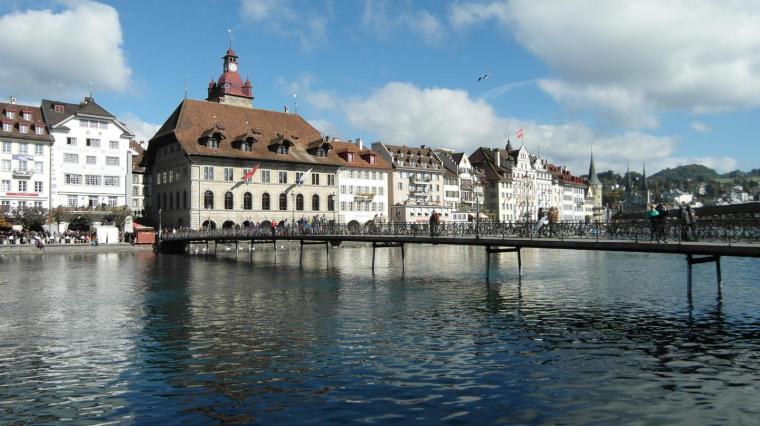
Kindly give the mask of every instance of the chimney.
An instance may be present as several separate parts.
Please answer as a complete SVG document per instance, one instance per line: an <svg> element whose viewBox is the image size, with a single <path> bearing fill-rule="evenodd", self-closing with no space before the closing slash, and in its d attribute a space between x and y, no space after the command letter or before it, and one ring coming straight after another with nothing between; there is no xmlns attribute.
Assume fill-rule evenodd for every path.
<svg viewBox="0 0 760 426"><path fill-rule="evenodd" d="M14 96L10 96L10 104L16 104L16 97Z"/></svg>
<svg viewBox="0 0 760 426"><path fill-rule="evenodd" d="M494 149L495 160L496 164L497 167L501 167L500 153L499 153L498 149Z"/></svg>
<svg viewBox="0 0 760 426"><path fill-rule="evenodd" d="M356 145L358 146L359 150L362 150L363 148L363 140L361 138L357 138L356 141Z"/></svg>

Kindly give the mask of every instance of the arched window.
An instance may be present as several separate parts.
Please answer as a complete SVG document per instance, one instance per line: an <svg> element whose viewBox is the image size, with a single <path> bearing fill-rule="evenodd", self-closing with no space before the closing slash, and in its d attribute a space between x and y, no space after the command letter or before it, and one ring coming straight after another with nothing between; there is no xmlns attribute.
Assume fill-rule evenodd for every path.
<svg viewBox="0 0 760 426"><path fill-rule="evenodd" d="M296 197L296 210L300 211L304 210L304 198L302 194L297 194Z"/></svg>
<svg viewBox="0 0 760 426"><path fill-rule="evenodd" d="M224 208L228 210L234 209L233 208L233 194L229 191L225 193L224 200Z"/></svg>
<svg viewBox="0 0 760 426"><path fill-rule="evenodd" d="M287 210L287 195L283 193L279 195L279 209L282 210Z"/></svg>
<svg viewBox="0 0 760 426"><path fill-rule="evenodd" d="M315 194L312 197L312 210L315 211L319 211L320 209L320 199L319 195Z"/></svg>
<svg viewBox="0 0 760 426"><path fill-rule="evenodd" d="M329 195L328 198L327 203L327 207L328 211L335 211L335 202L334 195Z"/></svg>
<svg viewBox="0 0 760 426"><path fill-rule="evenodd" d="M243 209L247 210L251 210L252 208L252 196L250 192L246 192L244 195L243 202Z"/></svg>
<svg viewBox="0 0 760 426"><path fill-rule="evenodd" d="M213 209L214 207L214 197L213 193L209 190L207 190L204 195L204 208L207 209Z"/></svg>
<svg viewBox="0 0 760 426"><path fill-rule="evenodd" d="M263 195L262 193L262 210L270 210L270 196L268 193L264 193Z"/></svg>

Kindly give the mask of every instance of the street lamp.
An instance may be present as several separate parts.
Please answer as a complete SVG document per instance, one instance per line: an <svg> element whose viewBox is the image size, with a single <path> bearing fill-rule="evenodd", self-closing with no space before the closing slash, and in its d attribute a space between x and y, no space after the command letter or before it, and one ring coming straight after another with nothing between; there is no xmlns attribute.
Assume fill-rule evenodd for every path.
<svg viewBox="0 0 760 426"><path fill-rule="evenodd" d="M160 241L162 234L162 210L160 207L158 211L159 219L159 224L158 237Z"/></svg>

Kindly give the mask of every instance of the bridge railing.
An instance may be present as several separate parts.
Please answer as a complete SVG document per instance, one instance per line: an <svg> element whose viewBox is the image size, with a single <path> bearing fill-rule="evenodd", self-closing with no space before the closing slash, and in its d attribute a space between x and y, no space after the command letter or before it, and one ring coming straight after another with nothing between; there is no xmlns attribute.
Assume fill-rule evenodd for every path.
<svg viewBox="0 0 760 426"><path fill-rule="evenodd" d="M561 221L540 226L530 222L501 223L497 222L467 223L449 223L432 226L424 223L370 223L363 225L349 225L322 223L274 227L247 227L235 229L225 229L181 230L163 234L163 241L217 239L240 240L317 236L334 237L351 236L465 238L535 239L540 238L586 240L630 240L639 242L662 241L678 242L692 241L760 243L760 218L744 219L707 219L689 223L677 219L655 222L646 219L616 220L605 222Z"/></svg>

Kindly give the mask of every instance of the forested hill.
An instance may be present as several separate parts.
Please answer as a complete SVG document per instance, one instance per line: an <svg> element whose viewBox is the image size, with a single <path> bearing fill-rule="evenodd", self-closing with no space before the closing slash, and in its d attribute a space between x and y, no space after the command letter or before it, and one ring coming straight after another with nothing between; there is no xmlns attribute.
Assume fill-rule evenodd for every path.
<svg viewBox="0 0 760 426"><path fill-rule="evenodd" d="M701 165L692 164L694 165L679 166L674 168L667 168L652 175L648 178L654 181L665 182L680 182L684 181L701 182L706 182L723 177L711 168Z"/></svg>

